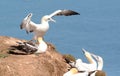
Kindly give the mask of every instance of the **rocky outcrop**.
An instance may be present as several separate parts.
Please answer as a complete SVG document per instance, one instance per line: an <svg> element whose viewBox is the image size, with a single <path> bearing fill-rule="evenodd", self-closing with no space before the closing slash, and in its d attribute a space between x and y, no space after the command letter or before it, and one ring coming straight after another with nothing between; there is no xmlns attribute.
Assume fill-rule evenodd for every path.
<svg viewBox="0 0 120 76"><path fill-rule="evenodd" d="M26 40L21 40L16 38L4 36L0 36L0 76L63 76L63 75L67 70L68 66L69 67L67 63L66 63L64 58L62 54L58 53L55 48L55 46L49 43L48 44L48 48L47 52L40 54L33 54L27 55L23 52L22 52L18 49L12 47L18 46L17 42L22 42Z"/></svg>

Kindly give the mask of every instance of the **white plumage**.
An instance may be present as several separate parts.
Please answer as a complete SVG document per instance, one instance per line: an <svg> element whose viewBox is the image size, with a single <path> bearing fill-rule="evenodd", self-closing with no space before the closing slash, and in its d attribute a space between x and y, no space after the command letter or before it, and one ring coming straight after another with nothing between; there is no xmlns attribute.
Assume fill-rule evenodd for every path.
<svg viewBox="0 0 120 76"><path fill-rule="evenodd" d="M87 71L88 72L96 70L97 66L97 64L95 60L93 59L95 58L92 58L91 54L84 49L82 49L84 53L85 56L89 62L90 63L86 63L81 60L82 59L77 59L76 62L73 62L69 64L74 67L75 67L80 71Z"/></svg>
<svg viewBox="0 0 120 76"><path fill-rule="evenodd" d="M40 44L38 46L38 50L34 53L42 53L46 52L48 47L46 43L46 41L45 43L41 37L38 38Z"/></svg>
<svg viewBox="0 0 120 76"><path fill-rule="evenodd" d="M62 75L65 76L88 76L88 72L79 73L77 69L75 68L71 68L73 69L69 69L71 70L69 71Z"/></svg>
<svg viewBox="0 0 120 76"><path fill-rule="evenodd" d="M96 59L98 66L97 64L97 68L96 71L92 74L91 75L91 76L95 76L98 72L99 76L106 76L105 72L103 70L102 72L103 66L103 58L100 56L94 54L90 54ZM100 73L99 74L99 72L100 72Z"/></svg>
<svg viewBox="0 0 120 76"><path fill-rule="evenodd" d="M97 69L97 64L93 57L92 57L91 53L87 51L84 49L82 49L85 56L89 62L90 63L83 63L83 65L87 67L88 70L86 71L90 71L88 72L93 71Z"/></svg>
<svg viewBox="0 0 120 76"><path fill-rule="evenodd" d="M53 14L43 16L41 19L41 23L39 24L37 24L32 21L31 22L32 13L29 14L25 17L20 26L21 29L25 29L27 33L34 32L34 39L37 40L38 40L38 37L43 37L49 28L49 23L47 22L51 21L55 22L56 21L51 18L54 16L59 16L63 15L68 16L74 15L78 15L80 14L76 12L71 10L58 10L52 13Z"/></svg>
<svg viewBox="0 0 120 76"><path fill-rule="evenodd" d="M25 52L27 54L39 53L43 53L47 51L48 47L47 43L40 37L39 36L38 41L40 44L36 44L36 43L32 41L24 42L16 42L19 44L18 47L19 48L21 48L20 51Z"/></svg>
<svg viewBox="0 0 120 76"><path fill-rule="evenodd" d="M24 19L21 25L20 24L21 28L21 29L25 29L27 33L32 32L34 32L34 38L36 41L38 37L43 37L45 33L46 33L49 28L49 24L48 23L49 21L53 21L52 18L47 17L49 16L44 16L41 20L41 24L37 24L31 21L32 13L31 13L29 14L28 15L28 16L24 18Z"/></svg>
<svg viewBox="0 0 120 76"><path fill-rule="evenodd" d="M75 73L74 70L71 69L71 70L67 72L62 76L106 76L105 72L103 70L102 72L103 64L103 58L97 55L93 54L89 52L84 49L82 49L85 56L89 62L90 63L86 63L82 62L82 60L81 59L77 59L76 62L73 62L69 63L71 66L76 68L76 70L78 70L77 74L75 70ZM83 72L78 72L81 71Z"/></svg>
<svg viewBox="0 0 120 76"><path fill-rule="evenodd" d="M96 59L98 65L97 68L97 70L102 70L103 66L103 58L100 56L94 54L90 54Z"/></svg>

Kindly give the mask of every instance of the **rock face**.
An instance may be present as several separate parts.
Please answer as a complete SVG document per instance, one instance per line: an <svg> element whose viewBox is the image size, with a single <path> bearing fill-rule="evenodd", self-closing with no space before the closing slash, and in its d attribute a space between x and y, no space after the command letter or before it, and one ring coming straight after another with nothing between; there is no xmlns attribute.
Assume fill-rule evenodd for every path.
<svg viewBox="0 0 120 76"><path fill-rule="evenodd" d="M12 49L12 46L17 46L17 43L15 42L21 42L26 40L22 40L10 37L2 36L0 36L0 76L63 76L63 74L67 71L68 65L65 61L63 57L63 55L62 55L56 51L55 47L52 44L48 43L48 49L46 53L44 53L36 55L34 54L26 55L18 50L19 49Z"/></svg>

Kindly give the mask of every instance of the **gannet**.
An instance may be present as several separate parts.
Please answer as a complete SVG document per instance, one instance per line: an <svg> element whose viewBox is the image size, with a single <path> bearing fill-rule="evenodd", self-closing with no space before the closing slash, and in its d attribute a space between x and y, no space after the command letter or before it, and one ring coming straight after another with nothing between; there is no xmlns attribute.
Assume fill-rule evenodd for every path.
<svg viewBox="0 0 120 76"><path fill-rule="evenodd" d="M55 20L51 18L54 16L61 16L62 15L67 16L76 15L80 15L80 14L74 11L70 10L58 10L52 13L53 14L43 16L41 19L41 23L39 24L37 24L32 21L31 22L32 13L29 13L23 20L20 26L21 29L25 29L27 33L34 32L34 38L32 39L37 40L38 40L38 36L39 37L43 38L44 34L46 33L49 28L49 23L47 22L51 21L55 22Z"/></svg>
<svg viewBox="0 0 120 76"><path fill-rule="evenodd" d="M88 76L106 76L105 72L103 70L102 72L103 64L103 58L99 56L92 53L91 54L90 52L87 56L88 51L87 53L85 49L82 50L85 52L86 52L86 57L90 63L94 63L93 66L94 70L89 72ZM97 61L96 62L95 64L95 61L91 59L91 57L89 57L89 54L93 57L95 57L93 58ZM96 63L98 64L96 67Z"/></svg>
<svg viewBox="0 0 120 76"><path fill-rule="evenodd" d="M39 39L39 43L41 44L36 44L30 41L28 42L18 42L19 45L21 49L20 50L28 54L38 53L42 53L46 52L48 47L45 41L40 37L37 39Z"/></svg>
<svg viewBox="0 0 120 76"><path fill-rule="evenodd" d="M97 68L97 70L102 70L103 66L103 58L100 56L94 54L90 54L96 59L98 65Z"/></svg>
<svg viewBox="0 0 120 76"><path fill-rule="evenodd" d="M89 63L84 63L84 62L83 63L81 59L77 59L76 62L71 62L69 63L72 67L74 67L78 69L78 71L83 71L83 73L82 74L84 74L84 75L82 75L82 76L84 76L84 75L89 74L87 76L106 76L106 75L104 71L102 71L102 68L103 68L103 58L101 56L96 55L87 51L85 49L82 49L85 56L85 55L88 61L89 61ZM78 75L78 76L81 76L81 75ZM80 74L80 73L77 73ZM92 57L94 57L92 58ZM94 60L94 59L96 59ZM95 61L95 60L97 60Z"/></svg>
<svg viewBox="0 0 120 76"><path fill-rule="evenodd" d="M89 74L95 71L97 67L97 63L96 62L92 56L91 53L90 53L84 49L82 49L83 52L85 56L89 62L90 63L86 63L81 60L82 59L77 59L76 62L73 62L69 63L71 66L76 68L79 72L71 76L89 76ZM69 72L70 72L70 71L69 70ZM81 71L82 71L82 72L81 73Z"/></svg>
<svg viewBox="0 0 120 76"><path fill-rule="evenodd" d="M97 69L97 64L93 57L92 57L91 53L87 51L84 49L82 49L83 52L85 56L89 62L90 63L83 63L83 65L87 67L88 71L93 71Z"/></svg>
<svg viewBox="0 0 120 76"><path fill-rule="evenodd" d="M72 62L68 63L73 67L75 67L80 71L87 71L88 72L96 70L97 66L97 65L96 61L92 58L91 54L84 49L82 49L85 56L89 62L90 63L86 63L81 60L82 59L77 59L76 62Z"/></svg>
<svg viewBox="0 0 120 76"><path fill-rule="evenodd" d="M71 68L70 71L67 72L62 75L65 76L88 76L88 72L85 72L81 73L75 68Z"/></svg>
<svg viewBox="0 0 120 76"><path fill-rule="evenodd" d="M106 76L105 72L103 70L102 72L103 66L103 58L100 56L94 54L90 54L96 59L98 65L97 68L94 73L93 73L89 76Z"/></svg>
<svg viewBox="0 0 120 76"><path fill-rule="evenodd" d="M38 44L38 50L34 53L43 53L47 51L47 47L48 47L46 43L46 42L43 41L42 37L38 37L39 43L41 44Z"/></svg>
<svg viewBox="0 0 120 76"><path fill-rule="evenodd" d="M17 46L19 50L26 53L26 54L30 54L35 53L38 49L36 44L31 41L27 41L29 42L17 42L18 44L18 46Z"/></svg>

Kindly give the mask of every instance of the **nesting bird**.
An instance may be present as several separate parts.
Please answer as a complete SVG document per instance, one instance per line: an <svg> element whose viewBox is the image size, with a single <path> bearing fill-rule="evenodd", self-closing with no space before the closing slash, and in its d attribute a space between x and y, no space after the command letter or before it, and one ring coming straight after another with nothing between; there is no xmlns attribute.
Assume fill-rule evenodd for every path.
<svg viewBox="0 0 120 76"><path fill-rule="evenodd" d="M97 66L97 64L95 60L94 59L91 54L84 49L82 49L85 56L89 62L90 63L86 63L81 60L82 59L77 59L76 62L69 63L72 67L76 67L79 71L87 71L88 72L96 70Z"/></svg>
<svg viewBox="0 0 120 76"><path fill-rule="evenodd" d="M74 11L70 10L58 10L52 13L53 14L43 16L41 19L41 23L39 24L37 24L32 21L31 22L32 13L28 14L23 20L20 26L21 29L25 29L27 33L33 32L34 34L34 40L37 40L39 43L39 38L38 40L39 37L43 38L43 37L48 30L49 28L49 21L51 21L55 22L55 20L51 18L54 16L63 16L61 15L67 16L76 15L80 15L80 14Z"/></svg>
<svg viewBox="0 0 120 76"><path fill-rule="evenodd" d="M70 75L71 76L106 76L105 72L103 70L102 72L103 64L103 58L99 56L89 52L84 49L82 49L83 52L89 63L85 63L81 61L83 60L79 59L77 59L76 62L68 61L71 66L71 67L75 67L77 71L78 70L79 71L75 74L74 75L71 71L73 70L71 70L65 73L65 76L68 76L66 75L70 76L68 74L68 73L73 75Z"/></svg>
<svg viewBox="0 0 120 76"><path fill-rule="evenodd" d="M87 76L88 74L88 72L86 72L80 73L77 68L71 68L73 69L69 69L71 70L67 72L62 76Z"/></svg>
<svg viewBox="0 0 120 76"><path fill-rule="evenodd" d="M103 70L102 72L103 66L103 58L100 56L94 54L90 54L96 59L97 63L97 68L94 73L91 74L91 76L106 76L106 74Z"/></svg>
<svg viewBox="0 0 120 76"><path fill-rule="evenodd" d="M89 63L85 64L87 63L82 64L87 67L88 71L93 71L97 69L97 64L93 57L92 57L91 53L87 51L84 49L82 49L83 52Z"/></svg>
<svg viewBox="0 0 120 76"><path fill-rule="evenodd" d="M38 38L40 44L38 46L38 51L37 49L36 53L42 53L46 52L46 51L48 47L46 43L46 41L45 43L41 37Z"/></svg>
<svg viewBox="0 0 120 76"><path fill-rule="evenodd" d="M97 66L97 70L102 70L103 68L103 58L100 56L94 54L90 54L96 59L98 65Z"/></svg>
<svg viewBox="0 0 120 76"><path fill-rule="evenodd" d="M38 44L38 45L33 42L29 41L30 42L18 42L20 47L21 47L21 50L26 53L28 54L39 53L43 53L47 51L48 46L46 42L44 42L44 41L41 37L37 39L39 39L39 43L41 44Z"/></svg>

